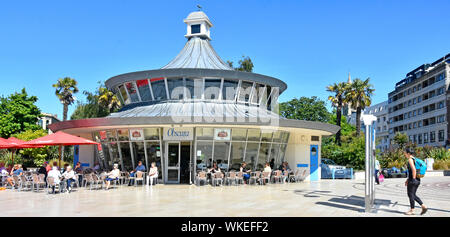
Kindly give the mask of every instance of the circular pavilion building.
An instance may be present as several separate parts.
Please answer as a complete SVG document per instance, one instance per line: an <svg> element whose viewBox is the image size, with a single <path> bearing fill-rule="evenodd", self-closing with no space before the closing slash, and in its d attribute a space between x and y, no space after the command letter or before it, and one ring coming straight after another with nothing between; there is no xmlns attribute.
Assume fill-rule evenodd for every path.
<svg viewBox="0 0 450 237"><path fill-rule="evenodd" d="M62 131L101 142L101 147L83 146L75 149L75 160L82 162L86 166L92 166L97 162L105 169L111 169L114 163L118 163L121 170L132 170L140 160L148 169L153 161L158 165L160 183L192 183L197 172L205 169L215 162L224 171L239 170L241 162L246 162L252 170L261 170L266 162L271 162L276 170L283 161L287 161L291 169L306 169L306 180L318 180L320 176L320 149L322 137L336 133L341 128L330 124L281 118L278 113L278 96L287 89L287 85L279 79L259 74L234 70L218 56L211 44L210 29L213 25L204 12L198 11L189 14L184 21L187 25L186 44L179 54L170 62L160 69L127 73L112 77L106 81L106 87L118 95L124 106L120 111L103 118L73 120L56 123L49 126L53 132Z"/></svg>

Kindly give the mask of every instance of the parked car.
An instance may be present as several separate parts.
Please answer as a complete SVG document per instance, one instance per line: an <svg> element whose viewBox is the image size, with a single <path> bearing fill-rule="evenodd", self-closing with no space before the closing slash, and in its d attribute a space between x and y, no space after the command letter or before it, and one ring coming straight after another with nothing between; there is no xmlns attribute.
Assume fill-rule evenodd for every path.
<svg viewBox="0 0 450 237"><path fill-rule="evenodd" d="M333 160L322 158L322 163L320 164L321 170L321 178L324 179L329 179L333 178L333 174L332 173L334 169L334 178L340 178L344 179L348 178L348 179L352 178L352 174L353 170L344 166L337 165Z"/></svg>
<svg viewBox="0 0 450 237"><path fill-rule="evenodd" d="M395 167L391 167L393 168L383 168L381 172L385 178L406 178L407 176L407 169L404 169L404 168L401 170Z"/></svg>

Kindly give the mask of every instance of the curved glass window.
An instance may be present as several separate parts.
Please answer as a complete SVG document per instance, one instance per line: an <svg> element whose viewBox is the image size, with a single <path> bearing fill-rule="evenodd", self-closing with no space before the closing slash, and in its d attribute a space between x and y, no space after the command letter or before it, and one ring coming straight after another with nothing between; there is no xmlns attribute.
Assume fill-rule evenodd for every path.
<svg viewBox="0 0 450 237"><path fill-rule="evenodd" d="M259 104L259 102L261 98L261 94L262 94L264 89L264 85L258 84L257 83L253 91L252 96L251 103L255 104Z"/></svg>
<svg viewBox="0 0 450 237"><path fill-rule="evenodd" d="M243 128L232 128L232 140L235 141L246 141L247 133L247 129Z"/></svg>
<svg viewBox="0 0 450 237"><path fill-rule="evenodd" d="M250 97L252 89L253 84L252 82L242 81L239 91L239 94L238 101L243 102L249 102Z"/></svg>
<svg viewBox="0 0 450 237"><path fill-rule="evenodd" d="M107 130L106 132L107 136L107 140L110 141L115 141L117 140L116 135L116 131L114 130Z"/></svg>
<svg viewBox="0 0 450 237"><path fill-rule="evenodd" d="M131 102L130 98L129 98L124 86L122 85L121 85L118 87L121 95L124 102L124 104L129 104Z"/></svg>
<svg viewBox="0 0 450 237"><path fill-rule="evenodd" d="M281 141L281 131L277 130L277 132L276 130L273 136L273 142L280 143Z"/></svg>
<svg viewBox="0 0 450 237"><path fill-rule="evenodd" d="M229 169L239 171L240 166L241 164L244 160L244 155L246 143L244 142L232 142L231 145L230 164L230 165Z"/></svg>
<svg viewBox="0 0 450 237"><path fill-rule="evenodd" d="M151 82L151 86L153 91L154 99L157 100L165 100L167 99L165 83L164 78L154 78L150 80Z"/></svg>
<svg viewBox="0 0 450 237"><path fill-rule="evenodd" d="M125 85L127 89L129 95L131 99L131 102L139 102L139 96L135 86L133 82L127 82L129 83L125 83Z"/></svg>
<svg viewBox="0 0 450 237"><path fill-rule="evenodd" d="M130 171L134 169L132 161L131 154L130 146L129 142L120 142L119 144L122 157L123 166L124 166L122 171Z"/></svg>
<svg viewBox="0 0 450 237"><path fill-rule="evenodd" d="M211 167L212 161L212 154L213 142L211 141L212 142L200 141L202 142L197 142L196 159L197 166L197 170L204 170L209 167Z"/></svg>
<svg viewBox="0 0 450 237"><path fill-rule="evenodd" d="M158 177L161 178L162 176L162 172L161 155L162 157L159 140L158 142L146 142L147 155L148 169L148 171L151 167L151 163L154 161L158 170Z"/></svg>
<svg viewBox="0 0 450 237"><path fill-rule="evenodd" d="M170 97L170 99L175 100L182 100L184 97L184 88L183 79L179 78L181 79L167 79L167 84Z"/></svg>
<svg viewBox="0 0 450 237"><path fill-rule="evenodd" d="M222 98L225 100L231 101L235 100L237 90L238 82L239 81L225 80L224 79L222 90Z"/></svg>
<svg viewBox="0 0 450 237"><path fill-rule="evenodd" d="M258 163L256 169L259 170L263 170L266 162L268 162L270 146L272 144L268 143L261 143L259 153L258 159Z"/></svg>
<svg viewBox="0 0 450 237"><path fill-rule="evenodd" d="M202 97L203 84L203 80L201 79L192 79L186 78L185 81L186 92L185 93L185 98L190 99L201 99Z"/></svg>
<svg viewBox="0 0 450 237"><path fill-rule="evenodd" d="M137 80L136 83L142 101L150 101L152 100L151 91L150 93L149 81L146 79L142 80Z"/></svg>
<svg viewBox="0 0 450 237"><path fill-rule="evenodd" d="M205 88L204 93L205 97L204 98L208 100L215 100L220 99L221 80L222 79L205 79Z"/></svg>
<svg viewBox="0 0 450 237"><path fill-rule="evenodd" d="M214 133L214 129L212 128L198 128L197 131L197 140L212 140L213 138Z"/></svg>
<svg viewBox="0 0 450 237"><path fill-rule="evenodd" d="M247 144L245 156L245 161L249 166L250 169L254 169L257 161L257 158L260 144L255 142L255 143L248 142Z"/></svg>
<svg viewBox="0 0 450 237"><path fill-rule="evenodd" d="M128 129L118 129L117 132L117 136L118 134L119 141L128 141L129 139L129 134Z"/></svg>
<svg viewBox="0 0 450 237"><path fill-rule="evenodd" d="M248 129L248 136L247 140L250 141L258 141L258 142L260 141L260 137L261 131L260 129Z"/></svg>
<svg viewBox="0 0 450 237"><path fill-rule="evenodd" d="M145 155L144 142L131 142L132 147L133 151L134 164L134 168L138 166L138 162L141 161L142 163L146 168L147 169L148 167L146 162Z"/></svg>
<svg viewBox="0 0 450 237"><path fill-rule="evenodd" d="M261 141L266 142L271 142L272 140L272 136L273 132L269 130L262 130L262 132Z"/></svg>
<svg viewBox="0 0 450 237"><path fill-rule="evenodd" d="M228 158L230 146L230 142L219 142L215 141L214 144L214 162L216 162L219 168L223 171L228 171Z"/></svg>
<svg viewBox="0 0 450 237"><path fill-rule="evenodd" d="M145 140L159 140L159 128L147 128L143 129L144 131L144 136Z"/></svg>
<svg viewBox="0 0 450 237"><path fill-rule="evenodd" d="M278 162L278 157L280 146L280 144L277 144L273 143L271 148L270 151L270 155L269 157L271 164L273 160L274 165L275 163L274 167L271 168L276 169L277 169L280 164L275 162L276 159L277 161Z"/></svg>

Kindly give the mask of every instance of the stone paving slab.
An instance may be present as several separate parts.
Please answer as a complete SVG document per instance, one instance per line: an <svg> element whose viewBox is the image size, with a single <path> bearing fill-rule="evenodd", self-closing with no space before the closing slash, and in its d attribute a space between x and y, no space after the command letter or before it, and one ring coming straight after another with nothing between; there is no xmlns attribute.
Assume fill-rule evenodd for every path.
<svg viewBox="0 0 450 237"><path fill-rule="evenodd" d="M162 185L139 187L128 187L124 186L114 190L88 190L82 189L67 193L57 194L35 193L27 191L21 192L10 190L0 191L0 216L129 216L166 216L170 217L179 216L185 217L204 216L228 216L273 217L332 216L342 217L351 216L404 216L403 212L408 210L409 204L404 183L405 179L386 179L384 183L376 186L376 213L364 213L364 183L359 180L323 180L316 182L309 182L286 184L271 184L263 186L246 185L242 186L228 186L220 187L185 185ZM450 216L450 177L427 177L422 180L422 184L418 190L418 194L429 208L428 213L424 216ZM420 212L419 206L416 212Z"/></svg>

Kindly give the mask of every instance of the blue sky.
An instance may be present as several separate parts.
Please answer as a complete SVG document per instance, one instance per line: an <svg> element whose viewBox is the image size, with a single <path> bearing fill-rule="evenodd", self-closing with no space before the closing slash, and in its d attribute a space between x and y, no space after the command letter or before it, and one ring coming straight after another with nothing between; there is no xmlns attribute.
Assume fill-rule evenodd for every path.
<svg viewBox="0 0 450 237"><path fill-rule="evenodd" d="M0 1L0 95L8 95L25 87L29 94L39 96L38 105L43 112L54 113L62 118L62 106L57 99L51 86L60 77L70 76L78 81L80 90L94 91L98 81L103 81L113 76L128 72L161 68L179 53L186 41L184 37L186 29L183 19L200 4L215 26L211 29L212 45L223 59L237 62L242 55L250 56L255 65L254 72L279 78L288 84L288 90L280 96L280 102L303 96L318 96L325 101L328 95L324 88L333 82L346 80L349 72L352 76L364 79L369 77L376 90L373 99L374 103L385 101L395 82L404 78L407 73L424 63L430 63L450 52L450 19L449 14L450 0L424 1L360 1L322 1L318 0L310 1L229 0L225 1L188 0L164 1L132 0L128 1L108 0L84 1ZM77 93L77 100L84 100L82 93ZM69 116L76 107L70 106Z"/></svg>

